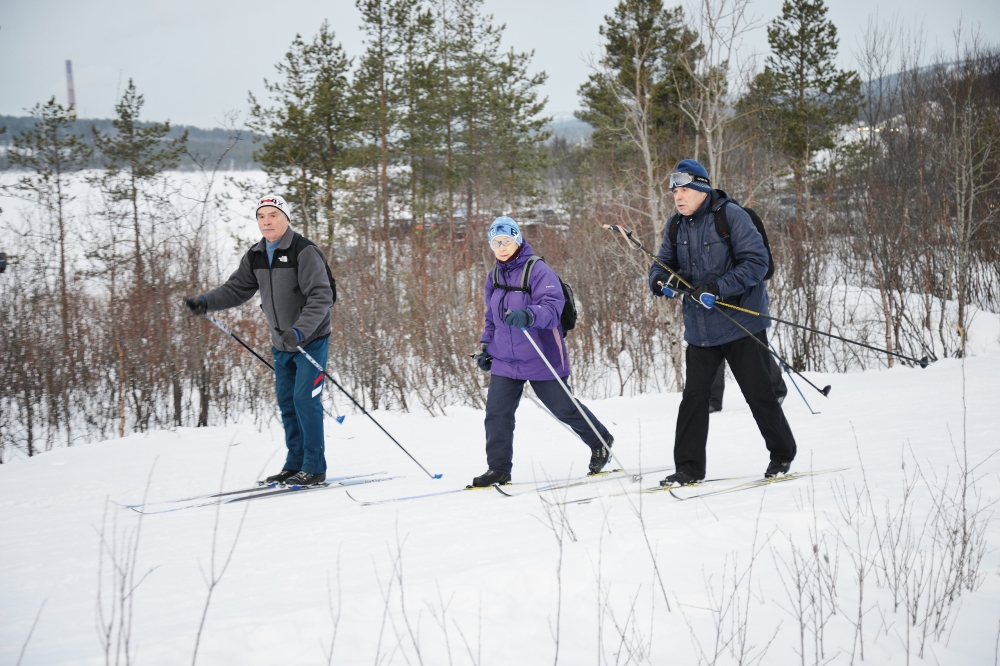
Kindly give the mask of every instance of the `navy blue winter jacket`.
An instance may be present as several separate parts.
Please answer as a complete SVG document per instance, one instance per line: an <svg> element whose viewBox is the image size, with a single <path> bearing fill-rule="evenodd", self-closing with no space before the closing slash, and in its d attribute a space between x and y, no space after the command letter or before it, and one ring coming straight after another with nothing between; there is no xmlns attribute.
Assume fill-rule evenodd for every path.
<svg viewBox="0 0 1000 666"><path fill-rule="evenodd" d="M736 205L720 190L714 190L695 214L689 217L682 216L678 230L676 247L670 240L668 223L658 255L659 260L679 273L690 276L694 288L715 281L718 286L721 300L764 314L768 314L768 296L763 278L768 268L768 255L761 236L746 212ZM746 336L745 332L717 311L722 310L753 334L770 326L769 320L718 305L713 309L706 309L689 297L683 297L684 339L689 344L705 347L721 345ZM713 212L724 205L729 225L732 247L717 233ZM666 271L654 261L649 272L650 286L658 280L666 283Z"/></svg>

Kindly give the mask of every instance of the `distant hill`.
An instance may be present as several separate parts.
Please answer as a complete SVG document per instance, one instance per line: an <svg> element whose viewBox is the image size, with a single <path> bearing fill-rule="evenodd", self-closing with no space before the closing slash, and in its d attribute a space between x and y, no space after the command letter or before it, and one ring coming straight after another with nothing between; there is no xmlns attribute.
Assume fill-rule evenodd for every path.
<svg viewBox="0 0 1000 666"><path fill-rule="evenodd" d="M593 132L593 128L588 124L576 118L572 113L563 112L553 114L553 121L545 127L553 132L553 138L564 138L571 145L578 145L586 143Z"/></svg>
<svg viewBox="0 0 1000 666"><path fill-rule="evenodd" d="M208 130L191 126L172 125L169 136L178 137L186 130L188 134L188 152L199 159L207 158L207 166L213 165L229 144L229 136L226 130L220 128ZM253 141L254 135L245 132L241 138L225 157L220 167L224 170L247 170L258 169L259 165L253 160L252 154L259 144ZM0 158L6 167L6 154L12 142L13 136L30 130L34 125L35 120L31 117L0 116L0 127L6 127L6 133L0 135ZM78 119L75 123L75 128L80 134L89 138L91 125L102 131L110 131L112 121L108 119ZM184 156L178 168L182 170L192 170L196 167L190 156ZM100 165L95 159L95 167Z"/></svg>
<svg viewBox="0 0 1000 666"><path fill-rule="evenodd" d="M178 137L186 130L188 134L188 151L199 159L206 158L208 165L212 165L225 150L230 137L225 129L206 129L183 125L172 125L169 136ZM562 137L571 145L579 145L587 142L593 130L588 124L577 119L570 113L557 113L546 127L553 132L553 138ZM240 140L228 153L220 166L224 170L258 170L261 166L253 160L252 152L260 147L260 141L255 142L256 135L244 133ZM6 132L0 135L0 168L9 167L6 156L14 136L30 130L36 121L30 116L0 116L0 127L6 127ZM110 131L112 121L108 119L78 119L75 123L76 131L89 139L91 125L102 131ZM178 167L182 170L193 170L196 166L190 157L184 156ZM94 167L99 167L99 162L95 157Z"/></svg>

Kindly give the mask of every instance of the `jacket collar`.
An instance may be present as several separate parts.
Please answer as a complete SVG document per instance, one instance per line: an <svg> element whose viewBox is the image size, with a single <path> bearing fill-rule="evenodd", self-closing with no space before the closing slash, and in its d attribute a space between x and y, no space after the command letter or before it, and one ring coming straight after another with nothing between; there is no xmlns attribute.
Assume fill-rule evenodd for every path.
<svg viewBox="0 0 1000 666"><path fill-rule="evenodd" d="M706 198L704 202L694 214L690 216L686 216L686 219L693 220L697 219L713 211L713 213L730 200L728 196L724 191L718 189L714 189Z"/></svg>
<svg viewBox="0 0 1000 666"><path fill-rule="evenodd" d="M290 248L294 238L295 233L290 224L283 236L282 236L276 249L281 250L286 250ZM253 246L253 251L266 252L266 238L262 237L260 241Z"/></svg>

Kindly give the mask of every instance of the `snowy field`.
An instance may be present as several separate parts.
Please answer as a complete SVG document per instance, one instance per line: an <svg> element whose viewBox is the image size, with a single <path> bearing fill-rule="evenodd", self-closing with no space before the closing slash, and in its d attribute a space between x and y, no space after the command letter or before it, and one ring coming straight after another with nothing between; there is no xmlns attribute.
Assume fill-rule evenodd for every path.
<svg viewBox="0 0 1000 666"><path fill-rule="evenodd" d="M612 480L562 491L503 497L493 489L364 507L336 489L144 516L107 502L139 503L149 478L149 503L246 486L281 467L284 448L279 424L258 432L249 419L223 427L158 432L61 449L0 467L0 532L3 536L0 588L0 664L105 664L104 641L110 640L110 663L125 663L124 638L133 664L190 664L196 643L201 664L627 664L766 663L995 664L1000 616L1000 537L987 517L1000 493L1000 326L995 315L979 314L973 328L969 360L943 360L925 369L902 368L845 375L809 375L814 383L834 385L828 400L799 382L818 415L811 415L793 388L784 406L800 449L792 470L846 470L730 494L679 502L668 494L615 494L641 485ZM368 500L459 488L485 469L481 411L453 407L445 417L379 411L376 416L439 480L430 480L360 413L327 424L329 476L381 472L403 478L350 489L355 498ZM678 393L590 402L616 436L616 454L628 468L670 468ZM530 401L522 401L515 441L514 481L573 476L585 471L588 450ZM767 452L736 386L728 386L724 411L711 417L708 477L761 475ZM955 584L947 531L962 518L982 533L968 535L974 592ZM112 561L134 568L132 606L122 619L121 584ZM954 504L964 449L972 469L964 514ZM661 471L644 479L641 486L657 485ZM211 581L217 580L201 627ZM590 503L558 503L599 495Z"/></svg>

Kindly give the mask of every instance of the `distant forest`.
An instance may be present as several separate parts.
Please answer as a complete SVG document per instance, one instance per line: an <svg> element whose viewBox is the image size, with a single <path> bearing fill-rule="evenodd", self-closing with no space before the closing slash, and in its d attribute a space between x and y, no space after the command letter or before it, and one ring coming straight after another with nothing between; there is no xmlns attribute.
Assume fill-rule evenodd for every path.
<svg viewBox="0 0 1000 666"><path fill-rule="evenodd" d="M238 142L230 148L231 133L224 128L205 129L187 125L171 125L166 138L173 139L181 137L186 130L188 134L187 153L182 156L178 166L179 170L188 171L196 168L195 160L202 159L214 164L222 154L226 154L219 168L228 171L256 170L262 167L254 158L253 153L267 137L244 131ZM18 168L9 164L6 158L14 137L35 128L36 120L33 116L0 116L0 128L6 128L6 132L0 133L0 168ZM572 117L556 118L546 128L554 139L564 140L569 145L581 145L591 136L592 128L587 124ZM89 136L91 126L105 134L112 130L112 119L77 119L71 123L71 131L85 137ZM91 159L91 167L101 168L100 157L95 154ZM149 121L138 124L143 127L150 127L160 123Z"/></svg>

